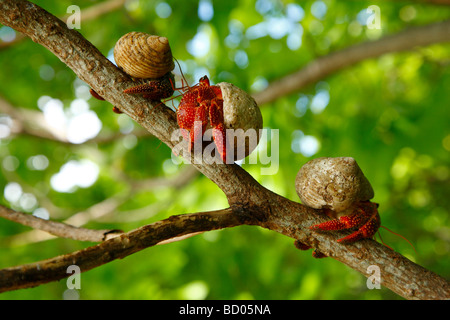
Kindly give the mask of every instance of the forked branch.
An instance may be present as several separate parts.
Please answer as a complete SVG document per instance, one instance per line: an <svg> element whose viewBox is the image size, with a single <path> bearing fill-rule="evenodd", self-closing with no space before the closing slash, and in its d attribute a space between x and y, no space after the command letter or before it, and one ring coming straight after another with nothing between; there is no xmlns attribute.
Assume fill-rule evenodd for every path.
<svg viewBox="0 0 450 320"><path fill-rule="evenodd" d="M0 270L0 286L2 291L33 286L66 277L67 266L76 263L84 272L115 259L121 258L167 239L196 232L212 230L245 224L256 225L275 231L304 243L368 276L367 268L372 265L377 265L380 269L383 285L407 299L450 299L450 285L447 280L429 271L387 248L372 240L366 240L350 245L340 245L334 236L314 233L308 227L319 222L321 218L316 211L280 196L263 187L243 169L236 165L207 164L199 162L193 164L196 168L216 184L226 195L231 208L219 211L176 216L138 229L77 252L32 264ZM132 80L118 69L91 44L75 30L69 30L63 22L36 5L24 0L0 0L0 22L25 34L51 51L99 94L137 122L171 148L179 141L171 141L171 133L178 128L174 112L162 105L156 106L142 98L124 94L123 89L132 86Z"/></svg>

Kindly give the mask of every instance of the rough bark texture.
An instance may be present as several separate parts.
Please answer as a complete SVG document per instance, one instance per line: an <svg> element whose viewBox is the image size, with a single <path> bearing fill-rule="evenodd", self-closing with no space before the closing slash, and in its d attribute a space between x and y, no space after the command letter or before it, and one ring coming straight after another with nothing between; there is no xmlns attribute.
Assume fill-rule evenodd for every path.
<svg viewBox="0 0 450 320"><path fill-rule="evenodd" d="M167 239L195 232L211 230L245 224L256 225L275 231L304 243L343 263L367 276L367 266L376 265L381 269L381 284L407 299L450 299L450 285L447 280L429 271L387 248L372 240L366 240L350 245L337 244L335 235L318 234L311 231L307 227L325 220L318 214L320 212L284 198L268 190L255 181L247 172L237 165L193 164L197 169L214 182L226 195L230 205L229 209L214 212L175 216L121 235L84 250L32 264L0 270L0 291L4 291L34 286L67 277L66 270L69 265L77 264L83 272L118 258L121 258ZM0 22L26 34L36 42L46 47L58 57L98 93L129 116L171 148L178 142L171 141L171 133L178 128L174 112L162 105L156 106L142 98L124 94L122 90L133 85L131 79L117 68L75 30L69 30L63 22L34 4L23 0L0 0Z"/></svg>

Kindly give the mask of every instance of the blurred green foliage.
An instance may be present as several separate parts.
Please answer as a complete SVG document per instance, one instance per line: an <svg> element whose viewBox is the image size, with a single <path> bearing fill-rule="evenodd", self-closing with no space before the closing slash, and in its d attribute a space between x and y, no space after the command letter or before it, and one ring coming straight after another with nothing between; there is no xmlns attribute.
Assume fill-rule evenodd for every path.
<svg viewBox="0 0 450 320"><path fill-rule="evenodd" d="M266 128L279 129L279 171L273 175L261 175L260 164L242 164L262 185L294 201L298 201L294 188L294 180L299 167L312 158L323 156L353 156L373 185L383 224L406 237L415 245L418 254L402 239L382 230L383 240L399 252L428 269L449 279L450 141L450 44L436 44L406 52L389 54L354 65L301 90L261 107ZM84 143L66 143L25 134L7 133L14 125L7 113L0 114L0 204L29 213L47 211L52 219L60 221L110 199L117 201L111 213L88 222L85 226L91 228L118 228L126 231L178 214L223 208L227 206L225 197L211 181L199 175L181 187L146 188L135 184L151 179L176 177L186 166L172 163L170 149L151 136L143 134L140 128L125 116L113 113L108 103L89 99L86 86L57 58L43 47L26 39L0 50L0 97L19 110L45 113L46 103L53 100L53 114L61 113L67 129L70 120L83 113L101 122L101 130ZM262 90L270 82L299 69L309 61L337 50L416 26L442 21L450 17L450 8L411 1L380 1L381 29L370 30L364 25L366 8L374 3L366 1L236 1L157 1L131 0L122 8L81 23L79 32L107 56L111 56L115 41L126 32L139 31L166 36L189 82L194 83L206 73L214 82L229 81L250 92ZM332 259L313 260L310 253L295 250L293 239L256 227L239 227L202 234L182 241L148 249L82 274L80 299L399 299L387 289L367 290L365 277ZM29 263L74 251L93 244L64 239L37 241L28 228L5 220L0 220L0 268ZM62 299L66 280L33 288L0 294L0 299ZM83 10L99 3L93 0L35 1L57 17L65 16L68 6L75 4ZM72 176L58 175L69 161L92 179L71 183ZM0 40L10 42L15 34L7 28L0 26ZM76 127L79 132L93 130L89 127Z"/></svg>

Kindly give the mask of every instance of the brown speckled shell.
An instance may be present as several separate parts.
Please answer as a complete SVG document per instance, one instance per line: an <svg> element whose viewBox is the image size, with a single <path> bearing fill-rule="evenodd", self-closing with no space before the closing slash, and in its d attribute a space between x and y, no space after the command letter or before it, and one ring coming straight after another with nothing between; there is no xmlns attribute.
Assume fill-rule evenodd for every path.
<svg viewBox="0 0 450 320"><path fill-rule="evenodd" d="M234 129L234 150L235 160L239 160L246 157L255 149L259 142L260 136L260 130L263 126L263 119L259 107L253 98L243 90L230 83L223 82L216 85L221 88L223 100L223 106L224 124L226 129ZM256 138L256 141L251 141L247 137L252 137ZM250 129L255 130L251 132L246 130ZM245 145L244 149L241 148Z"/></svg>
<svg viewBox="0 0 450 320"><path fill-rule="evenodd" d="M344 157L332 158L324 157L311 160L304 165L298 172L295 183L297 193L304 205L317 209L328 208L336 212L340 212L349 208L356 202L369 200L373 198L374 192L369 182L354 159L350 157Z"/></svg>
<svg viewBox="0 0 450 320"><path fill-rule="evenodd" d="M155 36L140 32L130 32L121 37L117 42L114 49L114 58L117 65L125 72L131 76L136 78L153 79L159 78L174 69L174 62L168 39L164 37Z"/></svg>

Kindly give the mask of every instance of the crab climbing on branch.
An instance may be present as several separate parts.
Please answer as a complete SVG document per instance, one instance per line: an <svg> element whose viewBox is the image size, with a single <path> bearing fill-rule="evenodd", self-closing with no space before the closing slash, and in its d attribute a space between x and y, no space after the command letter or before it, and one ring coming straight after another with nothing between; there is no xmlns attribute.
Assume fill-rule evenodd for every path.
<svg viewBox="0 0 450 320"><path fill-rule="evenodd" d="M118 66L135 79L140 79L144 82L123 91L126 93L143 94L144 97L153 100L159 100L170 97L174 92L174 76L172 71L175 67L174 61L168 39L167 38L140 32L130 32L121 37L116 43L114 50L114 58Z"/></svg>
<svg viewBox="0 0 450 320"><path fill-rule="evenodd" d="M177 114L177 121L181 129L186 129L181 131L183 138L189 142L189 152L193 148L195 143L201 143L204 134L208 126L213 127L212 135L218 151L225 163L227 158L226 149L226 134L223 115L223 99L220 87L216 86L211 86L208 77L204 76L199 80L199 84L184 94L178 107Z"/></svg>
<svg viewBox="0 0 450 320"><path fill-rule="evenodd" d="M168 39L161 37L140 32L130 32L121 37L117 42L114 48L114 58L117 66L134 79L137 83L133 86L124 90L124 93L133 94L141 94L144 98L157 101L171 97L176 89L182 93L182 97L177 113L177 121L183 137L189 144L189 152L193 149L196 142L203 142L204 135L207 130L212 128L212 136L217 152L224 163L230 163L245 158L255 149L259 141L262 124L262 115L254 99L244 91L233 85L225 82L212 86L207 76L202 77L197 85L190 87L175 88L175 80L172 71L175 65ZM102 100L102 96L91 89L91 94L96 98ZM113 107L115 112L120 113L119 108ZM196 122L199 128L196 130Z"/></svg>
<svg viewBox="0 0 450 320"><path fill-rule="evenodd" d="M223 82L216 85L211 85L208 76L203 76L197 85L190 88L184 93L177 110L177 121L184 139L188 142L190 152L196 143L201 145L206 130L212 128L212 137L216 146L216 149L224 163L230 163L245 158L255 149L259 141L262 124L262 116L258 106L252 97L241 89L229 83Z"/></svg>
<svg viewBox="0 0 450 320"><path fill-rule="evenodd" d="M348 243L367 238L373 238L381 224L378 208L378 204L368 201L374 197L374 192L369 182L354 159L350 157L324 158L312 159L299 170L296 179L296 190L303 204L316 209L322 209L325 214L333 219L332 220L311 226L310 229L316 231L329 231L352 230L351 234L336 240L342 243ZM297 246L302 249L308 249L308 247L302 247L299 243ZM312 255L319 256L317 252Z"/></svg>
<svg viewBox="0 0 450 320"><path fill-rule="evenodd" d="M172 72L175 66L169 42L167 38L140 32L129 32L120 38L116 43L114 49L114 59L118 67L133 78L138 84L124 90L124 93L133 94L141 94L144 98L157 101L163 99L171 97L174 92L174 75ZM100 100L103 100L102 96L91 89L91 95ZM119 110L115 108L116 112Z"/></svg>

